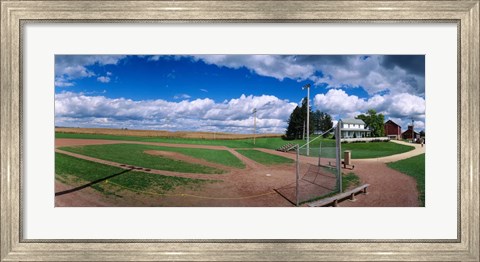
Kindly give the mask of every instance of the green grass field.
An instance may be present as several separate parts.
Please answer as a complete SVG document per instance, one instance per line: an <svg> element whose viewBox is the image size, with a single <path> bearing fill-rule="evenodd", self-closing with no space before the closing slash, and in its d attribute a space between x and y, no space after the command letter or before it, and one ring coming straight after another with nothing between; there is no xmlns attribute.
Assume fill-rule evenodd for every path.
<svg viewBox="0 0 480 262"><path fill-rule="evenodd" d="M407 152L415 148L412 146L408 146L399 144L392 142L372 142L368 143L341 143L342 155L343 159L343 151L350 150L352 155L352 159L361 159L374 158L388 156L402 153ZM322 144L322 149L321 153L322 157L327 158L335 158L335 145L330 142L332 141L323 141ZM316 157L320 154L319 146L311 146L309 156ZM306 155L306 147L300 149L300 154Z"/></svg>
<svg viewBox="0 0 480 262"><path fill-rule="evenodd" d="M85 160L58 153L55 153L55 177L60 181L68 184L74 180L76 184L85 184L94 181L103 179L110 176L114 176L107 180L93 185L91 187L105 194L112 194L111 189L112 183L139 191L144 191L162 193L173 190L177 188L186 186L190 188L194 188L206 183L210 183L212 181L158 175L154 175L136 171L132 171L124 172L127 170ZM112 175L119 174L115 176Z"/></svg>
<svg viewBox="0 0 480 262"><path fill-rule="evenodd" d="M291 159L280 156L275 155L252 149L238 149L237 152L259 163L266 165L283 164L288 163L292 163L295 162Z"/></svg>
<svg viewBox="0 0 480 262"><path fill-rule="evenodd" d="M412 146L403 145L392 142L373 142L369 143L348 143L342 144L342 151L348 150L352 150L352 159L359 159L374 158L388 156L402 153L410 151L415 148Z"/></svg>
<svg viewBox="0 0 480 262"><path fill-rule="evenodd" d="M59 149L105 160L131 165L154 169L170 171L193 173L216 174L224 173L225 171L215 168L186 162L144 153L145 150L160 150L178 152L198 158L204 159L208 161L236 167L244 167L243 163L229 152L224 150L195 149L193 148L175 148L135 144L109 144L105 145L93 145L70 147L63 147Z"/></svg>
<svg viewBox="0 0 480 262"><path fill-rule="evenodd" d="M425 154L423 154L395 162L389 163L387 164L389 167L399 171L412 177L416 179L417 185L417 189L419 193L419 198L420 206L425 206Z"/></svg>
<svg viewBox="0 0 480 262"><path fill-rule="evenodd" d="M56 132L56 138L70 138L93 139L119 140L130 141L135 141L189 144L226 146L232 148L257 148L276 149L288 143L302 145L306 142L303 140L293 140L289 141L281 139L280 137L272 138L257 138L254 146L252 139L224 140L193 139L179 138L163 138L147 137L125 136L90 134L82 134L60 133ZM351 150L353 159L377 158L406 152L415 149L411 146L402 145L391 142L375 142L373 143L342 143L342 151ZM310 156L317 157L320 143L322 143L323 151L321 156L331 158L335 157L334 151L335 141L328 138L320 138L310 144ZM313 140L315 137L311 137Z"/></svg>
<svg viewBox="0 0 480 262"><path fill-rule="evenodd" d="M171 137L173 138L159 137L148 137L126 136L109 135L95 134L82 134L62 133L56 132L56 138L66 138L89 139L121 140L128 141L158 142L164 143L183 144L209 145L224 146L232 148L252 148L256 147L265 148L276 149L290 141L282 140L280 137L276 138L257 138L255 146L253 143L253 139L220 140L206 139L199 139L179 138Z"/></svg>

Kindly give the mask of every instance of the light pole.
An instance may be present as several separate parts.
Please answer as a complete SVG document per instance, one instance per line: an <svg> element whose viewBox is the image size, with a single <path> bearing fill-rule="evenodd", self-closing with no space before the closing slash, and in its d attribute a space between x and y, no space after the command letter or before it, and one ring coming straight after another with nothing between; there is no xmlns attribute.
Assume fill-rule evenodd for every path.
<svg viewBox="0 0 480 262"><path fill-rule="evenodd" d="M302 89L307 89L307 121L306 119L307 126L306 130L307 130L306 134L307 134L307 149L306 155L309 156L309 108L309 100L310 88L310 84L307 84L303 86Z"/></svg>
<svg viewBox="0 0 480 262"><path fill-rule="evenodd" d="M254 108L252 113L254 114L254 130L253 139L253 143L255 146L256 132L256 114L257 110L258 109Z"/></svg>

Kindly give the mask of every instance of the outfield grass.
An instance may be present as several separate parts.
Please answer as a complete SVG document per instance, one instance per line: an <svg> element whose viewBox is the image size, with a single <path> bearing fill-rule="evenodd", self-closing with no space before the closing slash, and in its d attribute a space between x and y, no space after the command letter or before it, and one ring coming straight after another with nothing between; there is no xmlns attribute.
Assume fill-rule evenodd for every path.
<svg viewBox="0 0 480 262"><path fill-rule="evenodd" d="M352 150L352 159L359 159L374 158L388 156L402 153L410 151L414 149L414 147L395 143L393 142L372 142L368 143L346 143L342 144L342 151L348 150Z"/></svg>
<svg viewBox="0 0 480 262"><path fill-rule="evenodd" d="M216 168L200 165L158 156L151 155L143 152L146 150L160 150L180 152L191 156L205 159L205 160L228 165L240 166L244 164L229 152L224 150L218 150L182 148L172 148L148 145L132 144L108 144L106 145L93 145L69 147L62 147L60 149L70 152L76 153L101 159L131 165L154 169L190 173L217 174L225 173L225 171Z"/></svg>
<svg viewBox="0 0 480 262"><path fill-rule="evenodd" d="M419 198L420 206L425 206L425 154L423 154L395 162L389 163L387 164L389 167L399 171L412 177L416 179L417 185L417 189L419 193Z"/></svg>
<svg viewBox="0 0 480 262"><path fill-rule="evenodd" d="M342 143L341 145L342 153L341 157L343 158L343 153L347 150L351 151L352 159L362 159L383 157L402 153L407 152L414 149L414 147L395 143L393 142L371 142L367 143ZM322 150L321 154L323 158L335 158L335 145L330 141L323 141L322 144ZM309 156L318 157L320 152L318 146L311 146ZM299 153L306 156L306 148L304 146Z"/></svg>
<svg viewBox="0 0 480 262"><path fill-rule="evenodd" d="M66 138L89 139L121 140L126 141L160 142L161 143L186 144L207 145L225 146L232 148L252 148L256 147L274 149L278 148L289 142L281 139L280 137L276 138L257 138L254 146L253 139L232 139L224 140L202 139L177 138L173 137L172 138L160 137L147 137L125 136L94 134L82 134L62 133L56 132L56 138Z"/></svg>
<svg viewBox="0 0 480 262"><path fill-rule="evenodd" d="M237 152L259 163L267 165L281 164L288 163L292 163L295 162L291 159L280 156L275 155L252 149L238 149Z"/></svg>
<svg viewBox="0 0 480 262"><path fill-rule="evenodd" d="M254 145L253 143L253 139L229 139L223 140L219 139L215 140L211 139L201 139L181 138L173 137L169 138L165 137L149 137L127 136L96 134L79 134L55 132L55 138L91 139L119 140L126 141L131 141L154 142L180 144L212 145L219 146L225 146L231 148L257 148L276 149L288 143L295 144L305 144L306 140L284 140L280 137L256 138ZM335 146L335 141L327 138L321 138L311 143L311 147L318 147L320 141ZM311 137L312 141L315 137Z"/></svg>
<svg viewBox="0 0 480 262"><path fill-rule="evenodd" d="M93 188L103 193L108 194L107 186L112 182L123 187L130 188L139 191L144 191L162 193L173 190L178 187L186 186L190 188L193 188L205 183L209 183L210 181L177 177L164 176L156 174L151 174L135 171L124 172L127 170L116 167L101 164L73 157L59 153L55 153L55 169L56 179L65 183L69 183L73 177L76 183L83 184L94 181L103 179L112 175L122 173L122 174L112 177L107 180L91 186Z"/></svg>
<svg viewBox="0 0 480 262"><path fill-rule="evenodd" d="M112 135L60 133L56 132L56 138L99 139L114 140L135 141L189 144L225 146L232 148L257 148L276 149L288 143L301 145L305 144L305 140L284 140L279 137L269 138L257 138L254 146L252 139L222 140L197 139L153 137L121 136ZM353 159L359 159L383 157L406 152L414 149L414 147L399 144L391 142L374 142L370 143L342 143L342 151L351 150ZM314 141L310 144L310 156L318 157L318 150L321 142L323 148L322 157L335 158L334 148L336 143L333 139L325 138L321 138ZM315 137L311 137L313 140Z"/></svg>

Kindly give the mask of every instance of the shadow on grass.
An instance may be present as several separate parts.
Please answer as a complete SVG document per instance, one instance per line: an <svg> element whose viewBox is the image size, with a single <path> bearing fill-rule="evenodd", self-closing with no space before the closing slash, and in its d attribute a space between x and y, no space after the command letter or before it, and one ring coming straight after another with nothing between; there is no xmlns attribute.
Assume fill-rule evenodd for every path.
<svg viewBox="0 0 480 262"><path fill-rule="evenodd" d="M115 174L102 178L96 180L86 184L70 189L58 192L55 193L55 196L58 196L75 192L91 186L104 181L111 178L118 176L131 171L134 169L132 168L131 168Z"/></svg>

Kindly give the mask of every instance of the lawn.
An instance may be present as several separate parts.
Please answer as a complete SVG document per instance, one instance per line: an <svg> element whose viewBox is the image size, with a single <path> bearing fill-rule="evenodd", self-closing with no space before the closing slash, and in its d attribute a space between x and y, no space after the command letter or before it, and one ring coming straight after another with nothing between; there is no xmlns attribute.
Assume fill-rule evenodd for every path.
<svg viewBox="0 0 480 262"><path fill-rule="evenodd" d="M410 151L414 149L414 147L395 143L393 142L371 142L369 143L344 143L340 146L342 146L342 151L348 150L352 150L352 159L359 159L374 158L388 156L402 153Z"/></svg>
<svg viewBox="0 0 480 262"><path fill-rule="evenodd" d="M128 141L157 142L165 143L182 144L210 145L223 146L231 148L259 148L276 149L288 143L301 145L305 143L305 140L284 140L280 137L258 138L255 140L255 144L253 144L253 139L226 139L222 140L204 139L179 138L175 137L149 137L127 136L96 134L83 134L67 133L55 132L55 138L91 139L117 140ZM331 139L327 139L321 138L311 143L312 147L316 146L317 147L321 140L331 144L332 143L336 143ZM312 140L315 137L311 137Z"/></svg>
<svg viewBox="0 0 480 262"><path fill-rule="evenodd" d="M367 143L342 143L341 145L342 153L341 157L343 158L343 151L350 150L352 155L352 159L361 159L383 157L402 153L407 152L415 148L412 146L408 146L391 142L371 142ZM335 144L328 140L322 142L321 155L325 158L335 158ZM320 150L318 145L316 146L311 146L309 155L313 157L318 157ZM304 147L300 149L300 154L306 155L306 148Z"/></svg>
<svg viewBox="0 0 480 262"><path fill-rule="evenodd" d="M387 164L389 167L399 171L412 177L416 179L417 185L417 189L419 193L419 198L420 206L425 206L425 154L423 154L395 162L389 163Z"/></svg>
<svg viewBox="0 0 480 262"><path fill-rule="evenodd" d="M120 168L101 164L73 157L59 153L55 153L55 171L56 179L67 184L74 180L76 184L84 184L98 180L104 180L91 186L93 188L103 193L108 194L112 183L123 187L132 189L136 191L144 191L162 193L176 189L176 188L185 186L193 188L205 183L209 183L211 181L204 180L165 176L155 174L151 174L135 171L130 171Z"/></svg>
<svg viewBox="0 0 480 262"><path fill-rule="evenodd" d="M209 145L224 146L232 148L252 148L256 147L274 149L278 148L289 142L284 140L279 137L269 138L257 138L254 146L253 139L232 139L224 140L202 139L177 138L173 137L172 138L162 137L148 137L126 136L95 134L84 134L62 133L56 132L56 138L65 138L88 139L122 140L127 141L159 142L163 143L184 144Z"/></svg>
<svg viewBox="0 0 480 262"><path fill-rule="evenodd" d="M236 167L244 167L243 163L229 152L224 150L197 149L189 148L176 148L155 146L151 145L129 144L110 144L106 145L93 145L69 147L63 147L59 149L67 151L97 158L110 161L147 168L170 171L193 173L216 174L224 173L226 171L215 168L186 162L158 156L151 155L143 152L146 150L158 150L178 152L198 158L204 159L208 161Z"/></svg>
<svg viewBox="0 0 480 262"><path fill-rule="evenodd" d="M62 133L56 132L56 138L100 139L113 140L138 141L151 142L173 143L205 145L213 145L224 146L232 148L257 148L276 149L288 143L301 145L305 144L305 140L284 140L280 137L268 138L257 138L254 146L252 139L220 140L198 139L176 138L154 137L122 136L94 134L82 134ZM357 159L374 158L387 156L406 152L414 149L415 147L398 144L391 142L374 142L370 143L342 143L342 151L348 150L352 150L352 158ZM335 158L334 148L335 146L335 141L328 138L321 138L314 141L310 145L310 156L318 156L320 142L322 145L322 157ZM300 153L305 154L305 146ZM311 137L313 140L315 137Z"/></svg>
<svg viewBox="0 0 480 262"><path fill-rule="evenodd" d="M56 132L56 138L70 138L93 139L120 140L153 142L207 145L213 145L224 146L232 148L257 148L276 149L288 143L301 145L305 144L305 140L284 140L280 137L268 138L257 138L254 146L252 139L220 140L199 139L152 137L122 136L95 134L83 134L61 133ZM342 143L342 152L348 150L352 150L352 159L360 159L382 157L407 152L415 148L412 146L403 145L392 142L372 142L370 143ZM334 152L335 142L333 139L325 138L320 138L310 143L310 156L318 157L319 151L319 145L322 144L322 157L331 158L335 158L335 150ZM301 150L301 154L305 155L306 148L304 146ZM311 137L313 140L315 137Z"/></svg>
<svg viewBox="0 0 480 262"><path fill-rule="evenodd" d="M279 156L252 149L240 149L235 151L259 163L267 165L282 164L287 163L291 163L295 162L292 159Z"/></svg>

